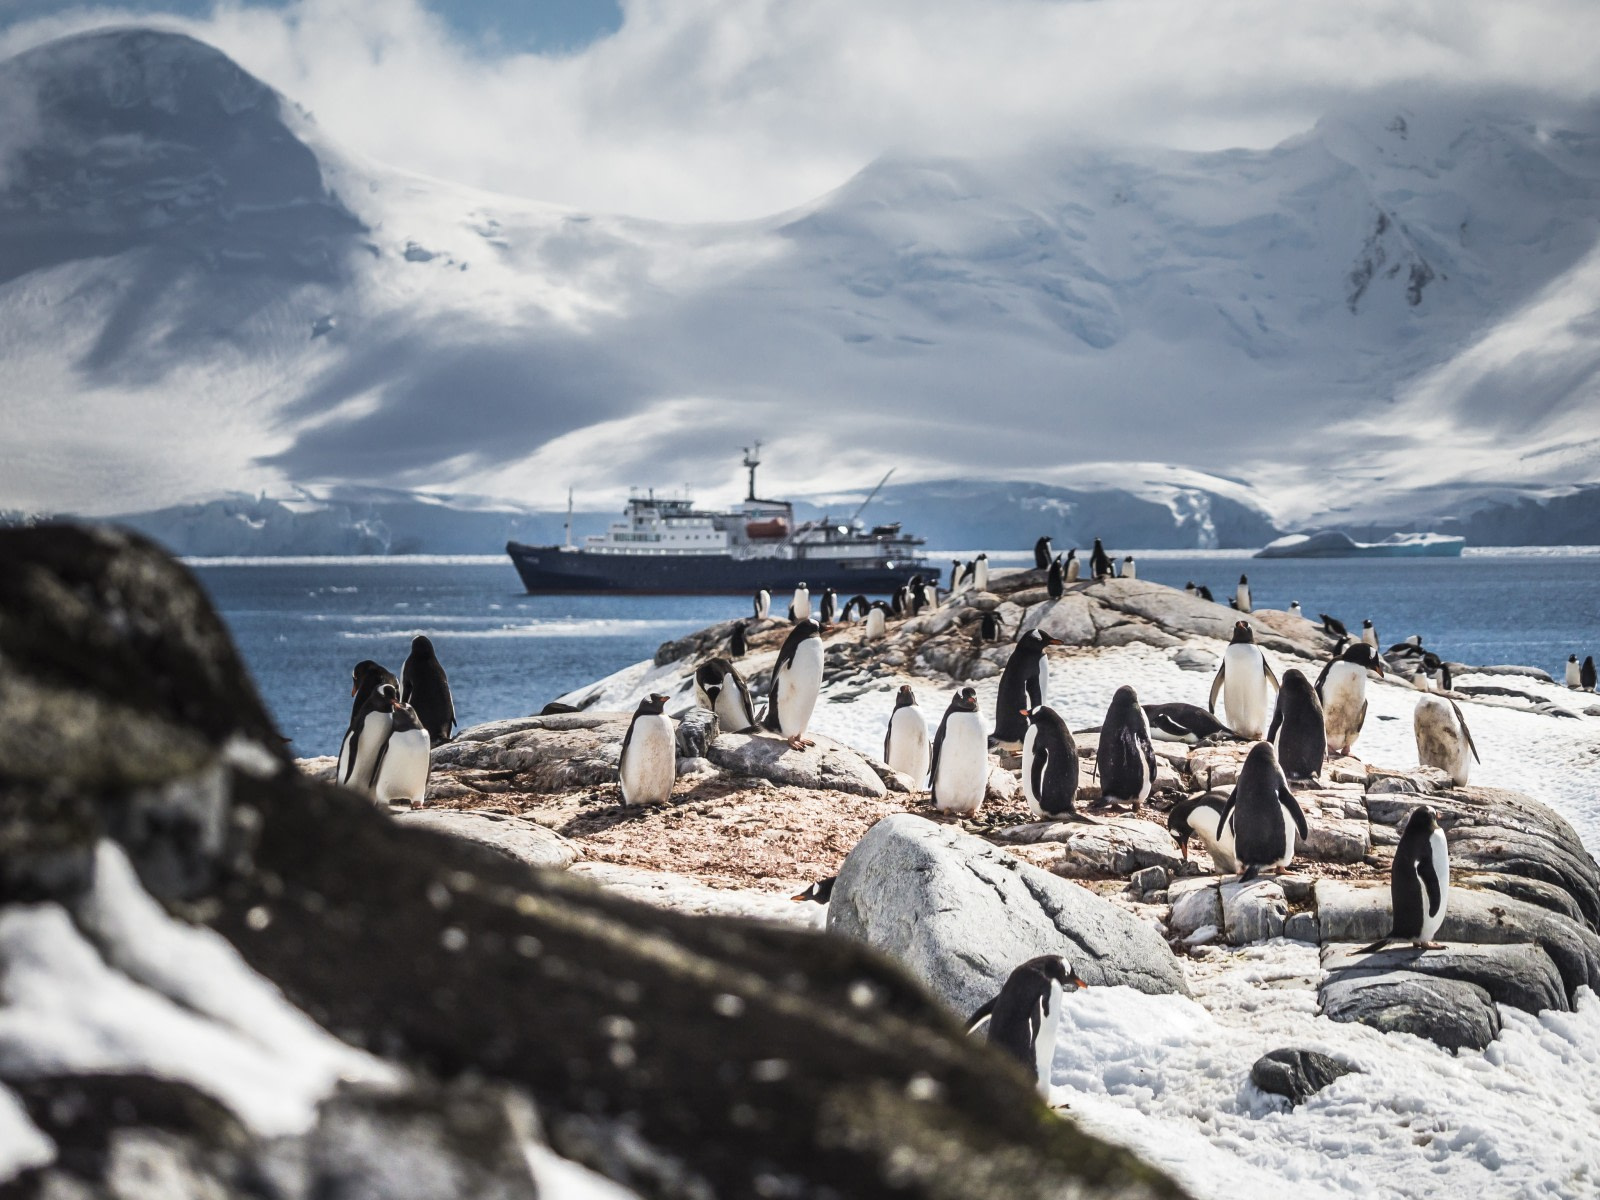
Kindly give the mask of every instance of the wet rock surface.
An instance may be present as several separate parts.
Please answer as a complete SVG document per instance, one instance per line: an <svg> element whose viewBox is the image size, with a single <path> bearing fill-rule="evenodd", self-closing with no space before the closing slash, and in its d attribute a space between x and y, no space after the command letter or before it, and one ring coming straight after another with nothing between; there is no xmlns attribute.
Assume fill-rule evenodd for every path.
<svg viewBox="0 0 1600 1200"><path fill-rule="evenodd" d="M1298 1049L1279 1049L1264 1055L1252 1065L1250 1076L1252 1083L1265 1092L1286 1097L1293 1108L1346 1074L1358 1073L1354 1068L1318 1051Z"/></svg>

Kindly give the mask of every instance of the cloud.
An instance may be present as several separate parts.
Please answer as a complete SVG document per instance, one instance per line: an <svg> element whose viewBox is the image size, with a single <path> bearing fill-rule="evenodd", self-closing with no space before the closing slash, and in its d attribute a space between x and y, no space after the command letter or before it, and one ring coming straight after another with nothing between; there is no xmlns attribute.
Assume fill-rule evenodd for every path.
<svg viewBox="0 0 1600 1200"><path fill-rule="evenodd" d="M1600 89L1600 7L1587 0L1556 0L1510 5L1497 0L1338 0L1287 4L1277 0L1096 0L875 0L630 0L621 30L571 55L508 53L466 42L416 0L296 0L279 9L221 3L207 19L157 18L214 44L313 112L330 135L351 149L400 167L484 188L588 209L680 220L725 220L759 216L807 202L885 152L964 155L1015 150L1040 142L1157 143L1193 148L1270 145L1353 98L1379 91L1520 92L1558 104L1589 99ZM78 28L150 18L84 8L17 25L0 36L7 53Z"/></svg>

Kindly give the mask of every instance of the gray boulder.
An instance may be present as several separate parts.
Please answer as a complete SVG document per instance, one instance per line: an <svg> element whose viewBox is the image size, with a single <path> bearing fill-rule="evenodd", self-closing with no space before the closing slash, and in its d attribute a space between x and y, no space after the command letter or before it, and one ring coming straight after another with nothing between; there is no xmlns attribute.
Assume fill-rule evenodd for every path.
<svg viewBox="0 0 1600 1200"><path fill-rule="evenodd" d="M1430 978L1468 982L1481 988L1494 1002L1535 1014L1546 1010L1568 1011L1569 1004L1560 974L1547 954L1538 945L1447 945L1445 949L1424 951L1405 944L1366 954L1352 947L1328 947L1322 953L1322 965L1327 973L1324 985L1342 980L1390 975L1401 972Z"/></svg>
<svg viewBox="0 0 1600 1200"><path fill-rule="evenodd" d="M588 712L529 717L490 723L463 730L453 741L433 750L432 760L436 770L508 773L521 790L546 793L561 793L615 782L621 744L632 716L620 713Z"/></svg>
<svg viewBox="0 0 1600 1200"><path fill-rule="evenodd" d="M1231 881L1218 885L1224 921L1223 927L1228 941L1236 945L1245 945L1282 936L1288 913L1288 905L1281 887L1274 880L1259 878L1247 882Z"/></svg>
<svg viewBox="0 0 1600 1200"><path fill-rule="evenodd" d="M1475 984L1451 979L1433 978L1402 971L1350 977L1326 983L1319 993L1324 1015L1335 1021L1363 1023L1385 1032L1403 1032L1426 1038L1447 1049L1485 1049L1500 1032L1500 1014L1486 991Z"/></svg>
<svg viewBox="0 0 1600 1200"><path fill-rule="evenodd" d="M874 826L845 860L834 889L828 917L828 930L872 945L904 964L955 1012L965 1017L995 995L1014 966L1047 952L1063 955L1090 985L1126 985L1148 993L1189 993L1179 964L1155 930L1131 914L1076 885L1031 866L980 839L912 814L893 814Z"/></svg>
<svg viewBox="0 0 1600 1200"><path fill-rule="evenodd" d="M522 818L496 813L469 810L421 809L395 813L395 821L408 827L429 829L487 847L507 858L531 866L564 870L580 857L576 845L552 830Z"/></svg>
<svg viewBox="0 0 1600 1200"><path fill-rule="evenodd" d="M707 747L705 757L720 768L735 774L765 779L780 785L817 790L829 790L870 797L884 797L890 790L863 754L821 735L811 734L816 744L797 752L780 736L722 733Z"/></svg>
<svg viewBox="0 0 1600 1200"><path fill-rule="evenodd" d="M1294 1049L1279 1049L1264 1055L1252 1065L1250 1079L1263 1092L1287 1097L1291 1109L1344 1075L1360 1072L1356 1069L1317 1051Z"/></svg>

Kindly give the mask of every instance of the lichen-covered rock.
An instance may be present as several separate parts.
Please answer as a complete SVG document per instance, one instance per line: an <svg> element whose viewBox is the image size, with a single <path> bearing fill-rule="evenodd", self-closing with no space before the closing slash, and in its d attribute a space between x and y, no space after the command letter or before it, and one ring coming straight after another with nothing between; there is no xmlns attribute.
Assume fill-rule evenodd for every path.
<svg viewBox="0 0 1600 1200"><path fill-rule="evenodd" d="M570 841L551 830L527 820L498 813L434 808L403 811L395 814L393 818L404 826L429 829L485 846L513 860L529 866L564 870L580 857L577 847Z"/></svg>
<svg viewBox="0 0 1600 1200"><path fill-rule="evenodd" d="M1279 1049L1262 1056L1251 1066L1250 1079L1261 1091L1287 1098L1292 1109L1344 1075L1360 1072L1355 1068L1317 1051L1298 1049Z"/></svg>

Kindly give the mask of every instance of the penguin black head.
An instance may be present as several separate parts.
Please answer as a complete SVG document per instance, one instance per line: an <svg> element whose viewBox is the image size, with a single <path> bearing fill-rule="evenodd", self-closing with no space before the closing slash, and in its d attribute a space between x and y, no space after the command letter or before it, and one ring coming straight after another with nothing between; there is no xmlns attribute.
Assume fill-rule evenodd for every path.
<svg viewBox="0 0 1600 1200"><path fill-rule="evenodd" d="M1049 646L1064 644L1061 640L1047 633L1036 629L1029 632L1019 641L1019 645L1025 645L1042 649Z"/></svg>
<svg viewBox="0 0 1600 1200"><path fill-rule="evenodd" d="M1102 539L1098 537L1094 539L1094 550L1103 552L1103 548Z"/></svg>
<svg viewBox="0 0 1600 1200"><path fill-rule="evenodd" d="M393 721L392 726L393 733L402 733L422 728L421 723L414 710L410 705L396 701L392 706Z"/></svg>
<svg viewBox="0 0 1600 1200"><path fill-rule="evenodd" d="M1367 643L1356 641L1345 648L1339 657L1343 661L1355 663L1375 672L1382 678L1385 674L1382 661L1376 649Z"/></svg>
<svg viewBox="0 0 1600 1200"><path fill-rule="evenodd" d="M1219 815L1225 806L1228 798L1227 794L1214 791L1181 801L1169 812L1167 822L1169 831L1178 845L1183 861L1187 862L1189 858L1189 842L1194 833L1189 818L1198 808L1210 807Z"/></svg>
<svg viewBox="0 0 1600 1200"><path fill-rule="evenodd" d="M1136 690L1132 685L1121 685L1114 694L1108 710L1108 724L1111 719L1111 715L1120 711L1124 713L1132 713L1136 712L1142 715Z"/></svg>
<svg viewBox="0 0 1600 1200"><path fill-rule="evenodd" d="M1369 619L1364 619L1362 625L1364 630L1373 628L1373 622Z"/></svg>
<svg viewBox="0 0 1600 1200"><path fill-rule="evenodd" d="M1235 623L1231 644L1253 644L1255 640L1253 628L1249 622L1240 620Z"/></svg>
<svg viewBox="0 0 1600 1200"><path fill-rule="evenodd" d="M1196 586L1191 579L1190 581L1186 581L1184 590L1188 592L1192 592L1196 590Z"/></svg>
<svg viewBox="0 0 1600 1200"><path fill-rule="evenodd" d="M1066 991L1072 991L1090 986L1078 976L1064 958L1058 955L1044 955L1022 964L1017 970L1034 970L1048 980L1056 982Z"/></svg>
<svg viewBox="0 0 1600 1200"><path fill-rule="evenodd" d="M1569 655L1568 663L1578 663L1578 658L1576 653Z"/></svg>
<svg viewBox="0 0 1600 1200"><path fill-rule="evenodd" d="M978 708L976 689L969 687L964 687L957 692L950 703L952 711L976 712Z"/></svg>
<svg viewBox="0 0 1600 1200"><path fill-rule="evenodd" d="M1283 673L1281 691L1286 694L1291 694L1320 708L1320 702L1311 681L1297 668L1289 668Z"/></svg>
<svg viewBox="0 0 1600 1200"><path fill-rule="evenodd" d="M1275 772L1279 770L1277 755L1273 743L1262 741L1255 744L1250 751L1241 769L1241 778L1245 771L1259 772L1269 768Z"/></svg>
<svg viewBox="0 0 1600 1200"><path fill-rule="evenodd" d="M641 700L635 714L636 716L653 715L663 715L665 705L669 702L670 698L667 694L650 694Z"/></svg>
<svg viewBox="0 0 1600 1200"><path fill-rule="evenodd" d="M1068 550L1067 557L1068 562L1076 558L1076 546Z"/></svg>
<svg viewBox="0 0 1600 1200"><path fill-rule="evenodd" d="M826 904L830 902L833 889L838 876L824 878L811 884L800 892L790 897L791 901L798 902L810 901L820 904Z"/></svg>
<svg viewBox="0 0 1600 1200"><path fill-rule="evenodd" d="M1451 672L1448 663L1441 662L1439 667L1440 685L1441 690L1447 692L1453 690L1453 684Z"/></svg>
<svg viewBox="0 0 1600 1200"><path fill-rule="evenodd" d="M1248 578L1246 574L1241 574L1239 581L1240 586L1248 586Z"/></svg>
<svg viewBox="0 0 1600 1200"><path fill-rule="evenodd" d="M895 710L905 707L916 705L916 700L912 687L908 685L901 685L898 690L894 706Z"/></svg>
<svg viewBox="0 0 1600 1200"><path fill-rule="evenodd" d="M413 638L411 645L411 653L420 657L429 658L436 656L434 647L430 639L424 635L418 635Z"/></svg>
<svg viewBox="0 0 1600 1200"><path fill-rule="evenodd" d="M1438 827L1435 815L1429 807L1422 805L1413 810L1408 819L1402 837L1412 837L1414 830L1417 838L1425 840L1430 837Z"/></svg>
<svg viewBox="0 0 1600 1200"><path fill-rule="evenodd" d="M384 675L388 674L387 670L380 664L372 660L363 660L355 665L352 672L352 681L351 696L354 697L359 691L364 680L373 675Z"/></svg>
<svg viewBox="0 0 1600 1200"><path fill-rule="evenodd" d="M820 637L821 627L818 621L814 618L808 618L796 623L793 629L793 633L798 633L801 638Z"/></svg>
<svg viewBox="0 0 1600 1200"><path fill-rule="evenodd" d="M399 694L394 685L385 682L376 689L375 700L381 708L393 708L399 704Z"/></svg>
<svg viewBox="0 0 1600 1200"><path fill-rule="evenodd" d="M705 693L714 709L726 675L722 668L722 659L712 659L697 668L695 674L695 682Z"/></svg>

